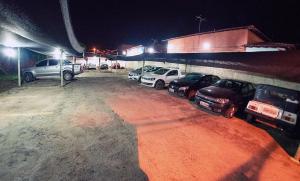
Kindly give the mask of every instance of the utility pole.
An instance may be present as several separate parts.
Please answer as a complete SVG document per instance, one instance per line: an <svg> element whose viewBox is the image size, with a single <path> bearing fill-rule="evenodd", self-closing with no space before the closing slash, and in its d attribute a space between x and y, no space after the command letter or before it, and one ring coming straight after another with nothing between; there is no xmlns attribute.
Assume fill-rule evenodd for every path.
<svg viewBox="0 0 300 181"><path fill-rule="evenodd" d="M206 21L206 18L205 18L201 15L197 16L196 15L196 20L199 21L199 34L201 31L201 26L202 22Z"/></svg>

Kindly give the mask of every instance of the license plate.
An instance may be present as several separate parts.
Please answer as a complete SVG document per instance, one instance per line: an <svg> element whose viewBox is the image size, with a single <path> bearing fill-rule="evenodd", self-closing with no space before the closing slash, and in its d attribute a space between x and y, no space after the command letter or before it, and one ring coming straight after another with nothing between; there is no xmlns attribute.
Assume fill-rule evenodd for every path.
<svg viewBox="0 0 300 181"><path fill-rule="evenodd" d="M278 114L278 109L274 109L266 107L264 107L262 112L263 114L273 118L276 118Z"/></svg>
<svg viewBox="0 0 300 181"><path fill-rule="evenodd" d="M200 100L199 104L204 107L209 108L210 108L208 103L201 101Z"/></svg>
<svg viewBox="0 0 300 181"><path fill-rule="evenodd" d="M170 88L169 87L169 92L175 93L174 92L176 91L174 89Z"/></svg>

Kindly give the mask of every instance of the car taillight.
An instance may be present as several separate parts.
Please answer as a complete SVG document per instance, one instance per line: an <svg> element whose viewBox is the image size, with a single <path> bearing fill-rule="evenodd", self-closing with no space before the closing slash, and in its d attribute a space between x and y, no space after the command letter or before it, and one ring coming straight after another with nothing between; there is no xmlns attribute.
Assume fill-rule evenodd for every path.
<svg viewBox="0 0 300 181"><path fill-rule="evenodd" d="M282 120L288 122L292 124L296 124L297 116L296 114L285 111L282 116L281 119Z"/></svg>
<svg viewBox="0 0 300 181"><path fill-rule="evenodd" d="M252 110L257 111L258 109L258 107L251 105L249 105L248 108Z"/></svg>

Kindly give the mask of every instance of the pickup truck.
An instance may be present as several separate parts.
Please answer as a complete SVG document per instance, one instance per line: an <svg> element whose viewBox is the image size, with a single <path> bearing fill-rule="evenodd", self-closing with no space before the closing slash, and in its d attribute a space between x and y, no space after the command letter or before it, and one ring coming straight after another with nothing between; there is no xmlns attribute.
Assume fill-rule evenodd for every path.
<svg viewBox="0 0 300 181"><path fill-rule="evenodd" d="M148 74L142 76L141 80L141 84L146 86L153 87L159 90L169 85L169 83L177 79L184 77L184 76L178 68L161 68L156 71L152 73Z"/></svg>
<svg viewBox="0 0 300 181"><path fill-rule="evenodd" d="M26 68L22 70L23 80L27 82L30 82L36 79L36 78L50 76L60 76L60 60L56 59L46 59L36 63L35 67ZM63 76L64 80L69 81L71 81L74 77L74 76L79 74L82 73L82 69L80 64L73 64L69 61L64 59L62 68L63 70Z"/></svg>

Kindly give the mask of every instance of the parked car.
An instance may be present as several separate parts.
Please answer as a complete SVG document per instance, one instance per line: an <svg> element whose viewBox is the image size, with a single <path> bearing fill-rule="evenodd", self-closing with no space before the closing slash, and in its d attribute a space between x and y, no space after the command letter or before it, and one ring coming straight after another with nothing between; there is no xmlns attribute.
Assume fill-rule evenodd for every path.
<svg viewBox="0 0 300 181"><path fill-rule="evenodd" d="M167 86L170 85L168 84L174 80L182 78L184 76L178 68L161 68L156 71L150 74L143 75L141 79L141 84L147 86L151 87L155 87L157 89L162 89Z"/></svg>
<svg viewBox="0 0 300 181"><path fill-rule="evenodd" d="M60 76L60 60L54 59L47 59L40 61L33 67L27 68L22 70L23 80L27 82L29 82L35 80L36 78L48 76ZM69 61L64 59L62 68L63 70L63 76L64 80L69 81L73 79L75 75L81 74L82 70L82 69L80 64L73 64Z"/></svg>
<svg viewBox="0 0 300 181"><path fill-rule="evenodd" d="M101 69L99 70L105 70L109 69L109 68L108 64L101 64L99 68Z"/></svg>
<svg viewBox="0 0 300 181"><path fill-rule="evenodd" d="M89 63L87 66L87 69L96 69L97 68L96 64Z"/></svg>
<svg viewBox="0 0 300 181"><path fill-rule="evenodd" d="M195 99L196 104L202 107L218 113L222 113L226 118L232 118L238 110L244 110L249 100L253 99L255 91L255 88L253 84L247 82L235 80L226 79L222 79L217 82L211 86L198 90L196 94Z"/></svg>
<svg viewBox="0 0 300 181"><path fill-rule="evenodd" d="M119 63L113 63L111 66L112 69L120 69L121 67Z"/></svg>
<svg viewBox="0 0 300 181"><path fill-rule="evenodd" d="M256 91L254 99L249 102L245 110L248 113L247 117L247 121L252 122L258 118L259 120L267 122L277 126L285 130L293 136L299 136L300 128L299 118L300 112L300 108L299 104L300 100L300 92L298 91L277 87L269 85L257 85Z"/></svg>
<svg viewBox="0 0 300 181"><path fill-rule="evenodd" d="M141 82L142 70L143 72L142 68L138 68L138 69L131 71L128 73L128 79L133 80L138 80L138 82ZM144 74L145 74L149 73L154 72L159 69L163 67L146 66L144 66Z"/></svg>
<svg viewBox="0 0 300 181"><path fill-rule="evenodd" d="M217 76L211 75L206 75L199 73L187 73L185 77L177 80L175 80L170 83L168 91L171 93L175 93L177 95L181 97L186 97L190 100L193 100L197 91L198 90L202 88L207 87L215 83L221 79Z"/></svg>

